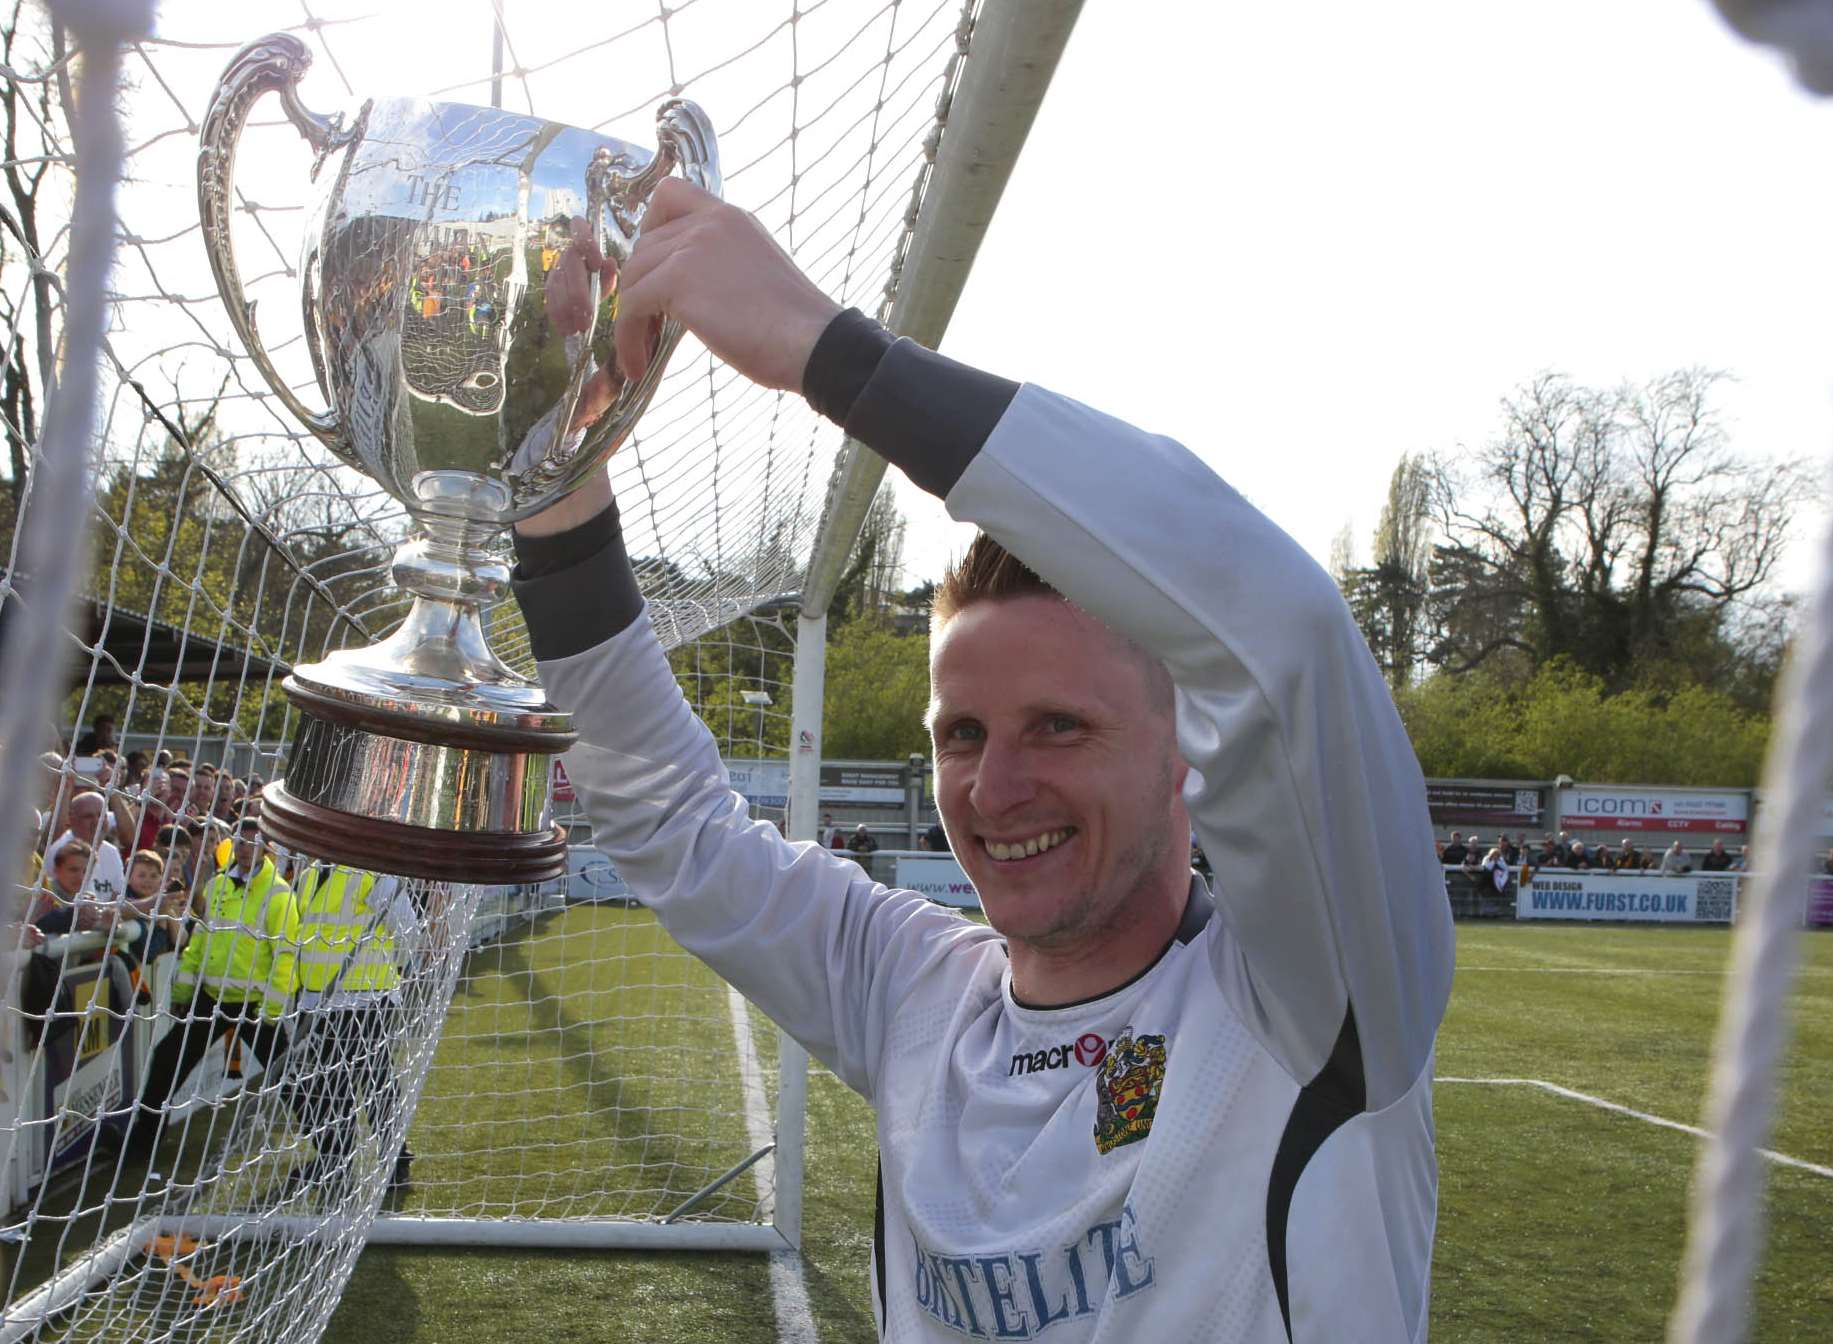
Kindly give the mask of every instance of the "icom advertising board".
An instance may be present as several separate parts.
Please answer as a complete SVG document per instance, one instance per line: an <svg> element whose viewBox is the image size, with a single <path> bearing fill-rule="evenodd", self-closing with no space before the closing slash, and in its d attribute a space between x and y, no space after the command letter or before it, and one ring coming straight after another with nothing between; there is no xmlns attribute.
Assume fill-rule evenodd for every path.
<svg viewBox="0 0 1833 1344"><path fill-rule="evenodd" d="M1516 910L1517 919L1697 923L1728 923L1734 918L1738 879L1724 875L1697 875L1669 877L1592 872L1538 872L1518 887Z"/></svg>
<svg viewBox="0 0 1833 1344"><path fill-rule="evenodd" d="M1746 793L1582 785L1558 791L1558 824L1561 829L1624 832L1700 833L1742 835L1748 829L1748 797Z"/></svg>

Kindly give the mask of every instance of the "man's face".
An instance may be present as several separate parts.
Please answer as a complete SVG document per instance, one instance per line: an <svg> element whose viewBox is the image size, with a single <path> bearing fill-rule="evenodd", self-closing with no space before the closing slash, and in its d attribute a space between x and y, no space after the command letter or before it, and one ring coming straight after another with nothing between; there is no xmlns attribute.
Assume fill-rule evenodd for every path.
<svg viewBox="0 0 1833 1344"><path fill-rule="evenodd" d="M972 604L949 621L932 648L932 719L937 803L958 858L977 889L990 922L1009 937L1042 946L1061 946L1126 923L1135 894L1144 894L1167 868L1169 853L1185 864L1188 823L1179 795L1187 769L1177 757L1172 714L1154 705L1140 659L1091 617L1058 598L1036 595Z"/></svg>
<svg viewBox="0 0 1833 1344"><path fill-rule="evenodd" d="M92 844L96 841L104 810L103 804L98 797L84 796L72 801L69 814L69 828L75 837Z"/></svg>
<svg viewBox="0 0 1833 1344"><path fill-rule="evenodd" d="M190 782L188 777L178 772L167 775L163 799L167 806L174 811L182 809L188 793Z"/></svg>
<svg viewBox="0 0 1833 1344"><path fill-rule="evenodd" d="M245 873L252 872L258 863L261 849L261 839L258 833L238 832L234 840L233 861L235 867Z"/></svg>

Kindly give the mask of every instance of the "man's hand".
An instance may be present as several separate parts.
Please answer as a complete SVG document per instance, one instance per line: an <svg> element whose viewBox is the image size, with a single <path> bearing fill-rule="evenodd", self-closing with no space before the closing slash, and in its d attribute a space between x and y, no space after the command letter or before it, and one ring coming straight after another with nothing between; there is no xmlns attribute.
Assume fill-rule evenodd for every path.
<svg viewBox="0 0 1833 1344"><path fill-rule="evenodd" d="M633 252L621 275L616 334L617 361L626 378L639 379L649 367L660 317L672 317L696 335L713 353L757 384L800 393L807 360L819 336L840 308L804 276L754 217L680 178L665 178L652 193Z"/></svg>

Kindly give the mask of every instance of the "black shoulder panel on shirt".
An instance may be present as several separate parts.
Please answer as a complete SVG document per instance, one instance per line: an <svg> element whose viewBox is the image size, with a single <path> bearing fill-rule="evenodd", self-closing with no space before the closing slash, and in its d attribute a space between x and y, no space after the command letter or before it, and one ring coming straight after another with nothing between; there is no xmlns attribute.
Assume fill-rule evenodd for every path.
<svg viewBox="0 0 1833 1344"><path fill-rule="evenodd" d="M878 1331L881 1341L885 1335L888 1317L885 1236L885 1206L882 1156L877 1165L873 1242L874 1275L877 1289L878 1321Z"/></svg>
<svg viewBox="0 0 1833 1344"><path fill-rule="evenodd" d="M1344 1023L1328 1062L1297 1096L1278 1147L1269 1178L1266 1207L1268 1259L1288 1338L1292 1339L1287 1252L1287 1231L1291 1205L1298 1182L1308 1164L1334 1131L1367 1108L1366 1085L1353 1005L1346 1008Z"/></svg>
<svg viewBox="0 0 1833 1344"><path fill-rule="evenodd" d="M514 536L518 562L512 576L512 587L527 624L531 651L538 660L553 660L586 651L626 629L642 611L643 599L625 548L615 503L592 518L565 532L543 537Z"/></svg>

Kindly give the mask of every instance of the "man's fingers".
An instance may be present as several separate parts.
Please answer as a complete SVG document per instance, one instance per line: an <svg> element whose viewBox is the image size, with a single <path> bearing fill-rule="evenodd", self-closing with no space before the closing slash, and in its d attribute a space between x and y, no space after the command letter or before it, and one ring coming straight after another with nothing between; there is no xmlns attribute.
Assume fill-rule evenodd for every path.
<svg viewBox="0 0 1833 1344"><path fill-rule="evenodd" d="M679 247L695 226L696 219L689 217L676 219L650 228L646 222L637 239L630 258L622 269L621 282L626 287L637 285Z"/></svg>
<svg viewBox="0 0 1833 1344"><path fill-rule="evenodd" d="M669 313L672 283L678 269L670 264L678 253L664 248L664 255L635 280L631 281L634 265L626 268L618 299L618 317L615 333L615 349L619 370L627 380L636 381L645 373L658 338L661 317Z"/></svg>
<svg viewBox="0 0 1833 1344"><path fill-rule="evenodd" d="M678 177L670 176L659 182L652 192L641 223L641 230L645 233L691 213L721 204L720 198Z"/></svg>

